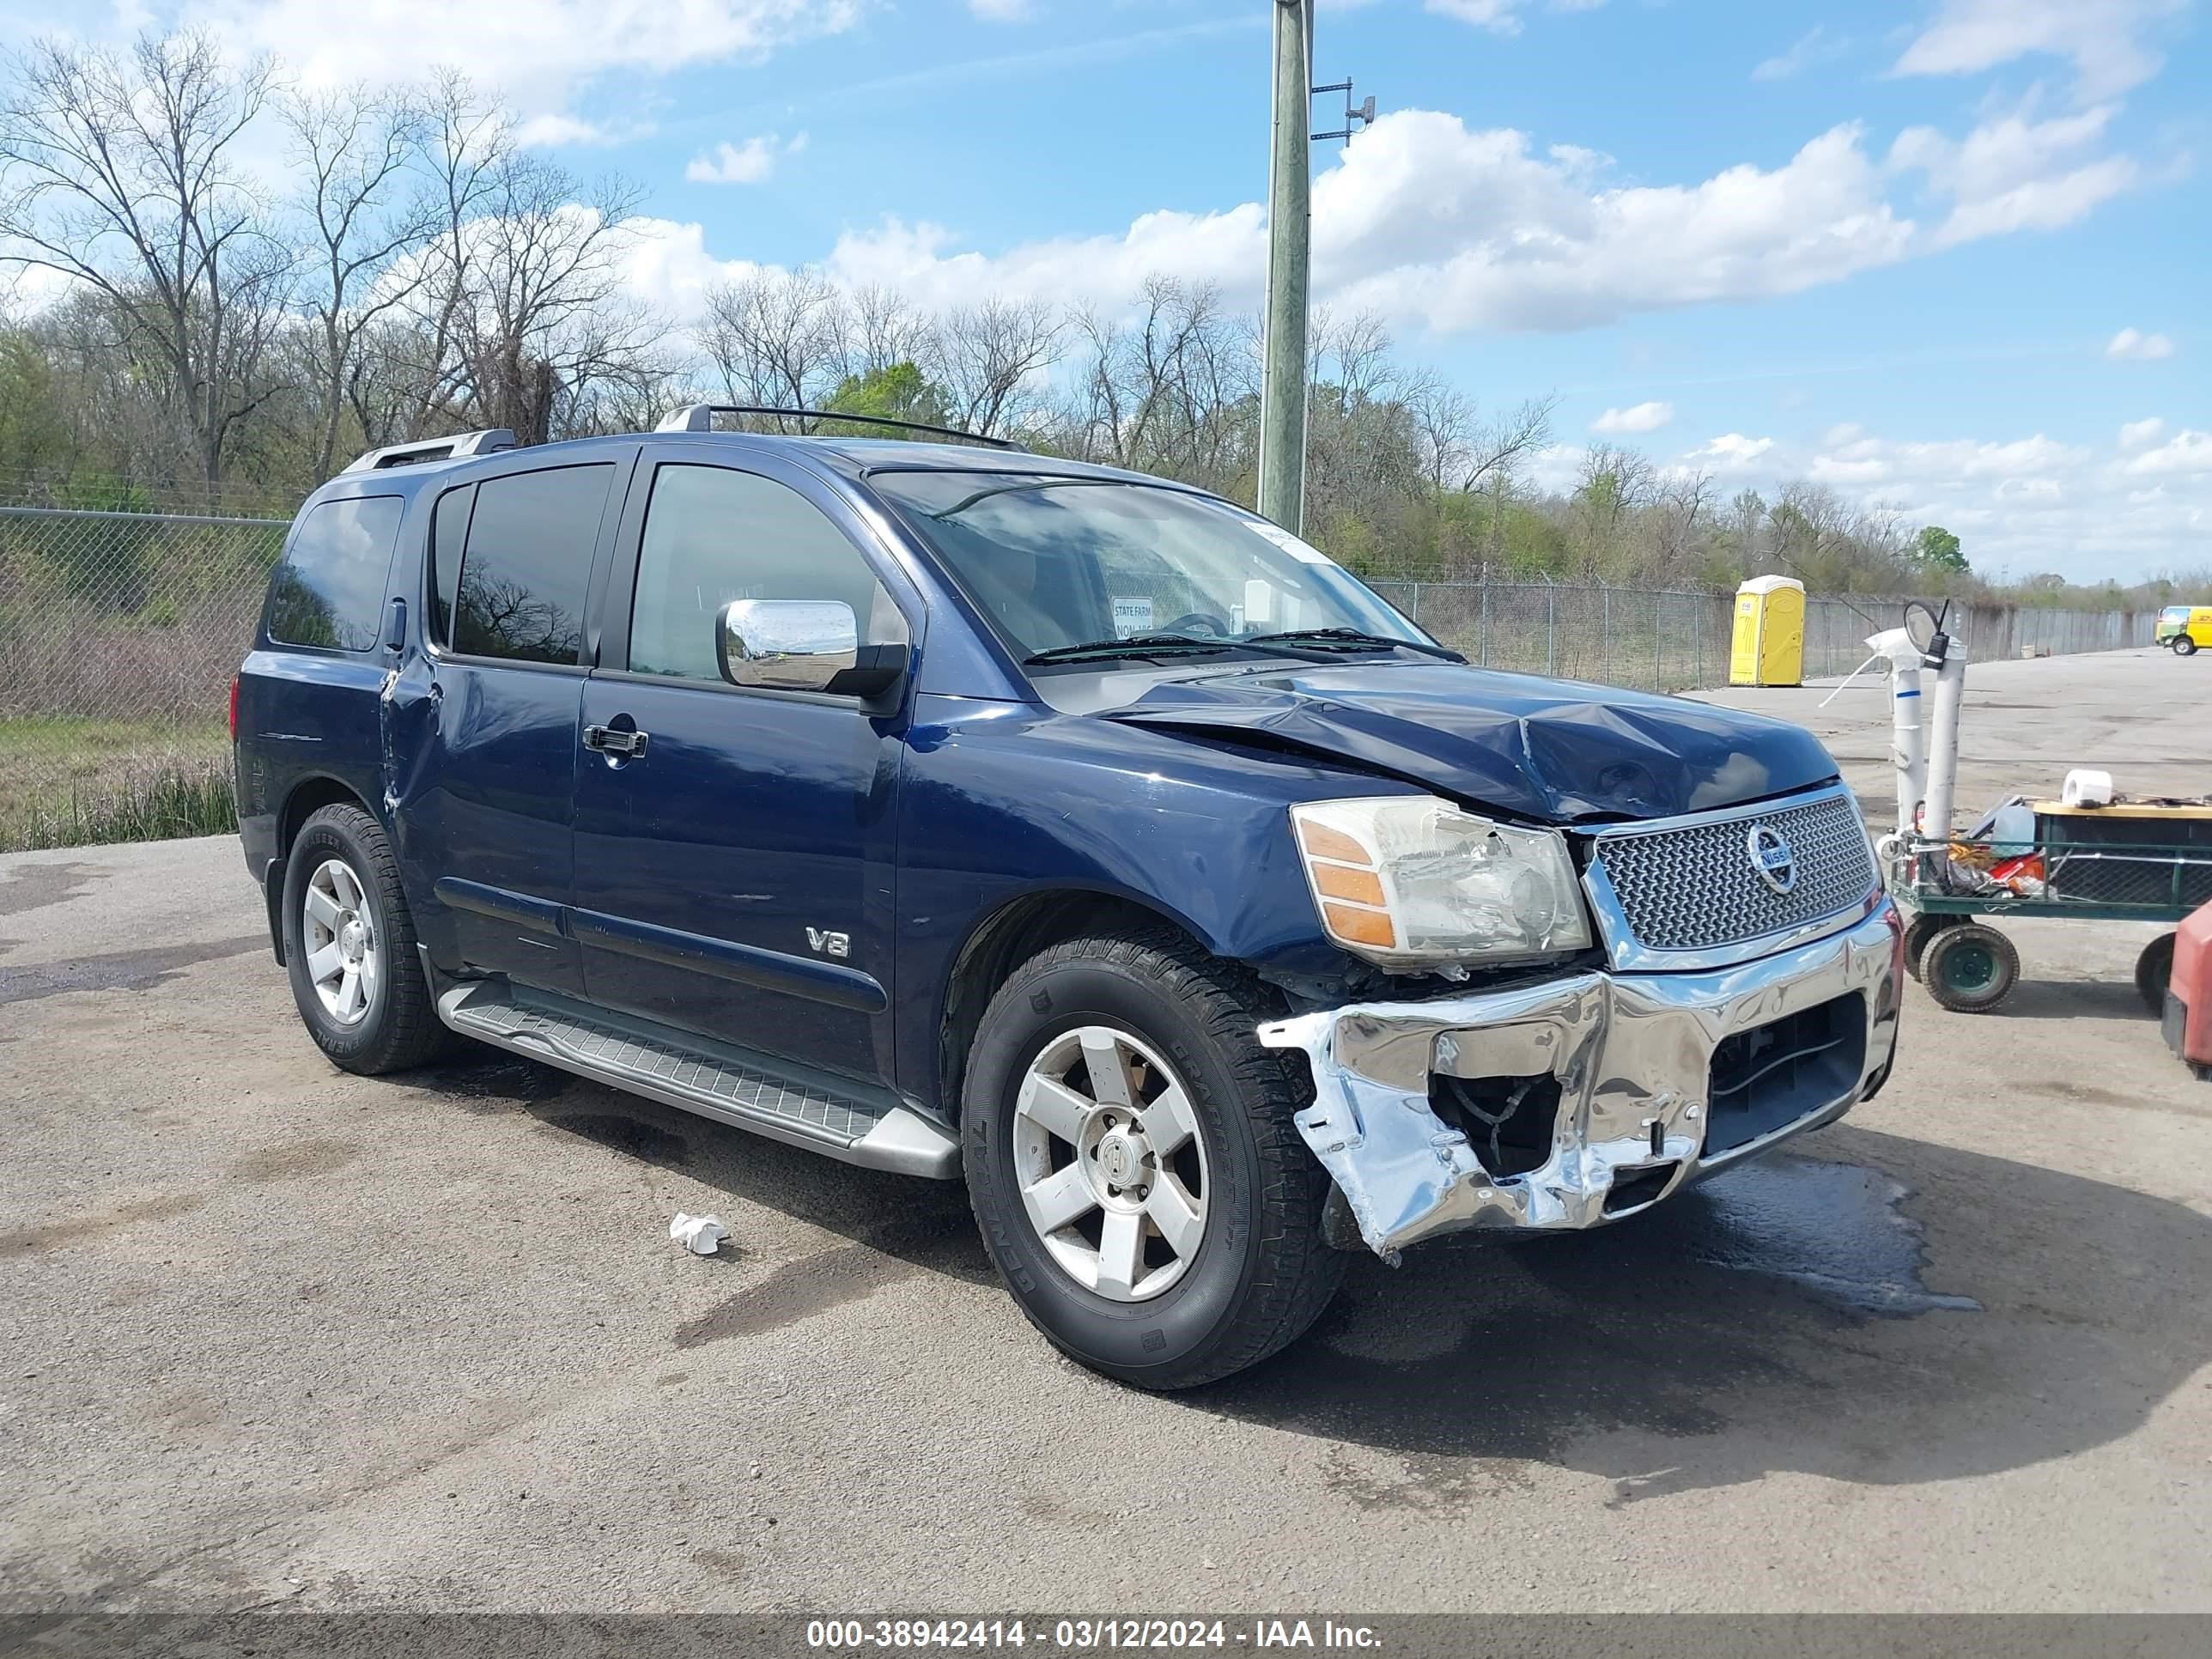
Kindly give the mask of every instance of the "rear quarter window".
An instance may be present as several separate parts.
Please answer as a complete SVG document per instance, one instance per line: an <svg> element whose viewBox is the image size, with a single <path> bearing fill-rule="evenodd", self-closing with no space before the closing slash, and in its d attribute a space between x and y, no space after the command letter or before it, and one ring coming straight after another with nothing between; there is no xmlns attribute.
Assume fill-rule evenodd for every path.
<svg viewBox="0 0 2212 1659"><path fill-rule="evenodd" d="M266 633L275 643L354 652L368 650L377 642L390 565L404 504L399 496L380 496L325 501L304 516L272 580L266 613Z"/></svg>

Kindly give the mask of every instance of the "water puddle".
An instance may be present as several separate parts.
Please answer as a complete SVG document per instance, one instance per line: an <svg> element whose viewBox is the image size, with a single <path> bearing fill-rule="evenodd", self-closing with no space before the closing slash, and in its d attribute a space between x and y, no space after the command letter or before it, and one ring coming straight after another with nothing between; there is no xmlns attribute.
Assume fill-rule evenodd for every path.
<svg viewBox="0 0 2212 1659"><path fill-rule="evenodd" d="M1900 1207L1909 1190L1899 1182L1867 1167L1779 1155L1717 1176L1643 1218L1648 1239L1656 1231L1683 1255L1711 1267L1784 1279L1847 1310L1902 1318L1936 1311L1981 1311L1981 1304L1972 1297L1929 1291L1922 1280L1928 1262L1923 1228Z"/></svg>

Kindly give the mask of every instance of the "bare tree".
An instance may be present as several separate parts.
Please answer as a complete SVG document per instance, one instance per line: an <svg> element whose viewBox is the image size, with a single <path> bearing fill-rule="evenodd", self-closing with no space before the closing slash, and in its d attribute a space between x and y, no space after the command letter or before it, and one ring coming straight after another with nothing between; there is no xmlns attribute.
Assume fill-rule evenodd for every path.
<svg viewBox="0 0 2212 1659"><path fill-rule="evenodd" d="M1572 505L1582 575L1588 580L1601 576L1608 562L1617 562L1623 549L1622 527L1651 499L1656 473L1649 459L1635 451L1607 443L1589 445L1581 458Z"/></svg>
<svg viewBox="0 0 2212 1659"><path fill-rule="evenodd" d="M932 376L944 389L957 426L982 435L999 435L1042 404L1042 376L1060 356L1065 323L1054 307L1044 301L992 298L947 312L936 329Z"/></svg>
<svg viewBox="0 0 2212 1659"><path fill-rule="evenodd" d="M313 236L303 264L311 274L306 303L319 335L322 427L317 456L319 476L332 469L343 416L360 393L359 380L368 367L362 343L386 317L408 303L429 276L429 265L419 256L439 226L433 198L410 193L409 172L426 131L426 116L418 107L397 95L357 88L281 96L276 112L291 135L294 163L306 175L299 207Z"/></svg>
<svg viewBox="0 0 2212 1659"><path fill-rule="evenodd" d="M426 210L437 226L426 252L427 276L419 291L411 329L387 331L383 341L386 371L405 386L399 396L374 400L365 386L353 398L370 443L390 433L394 404L405 407L404 435L410 440L425 435L434 422L453 425L458 417L453 407L468 378L470 362L466 348L475 299L477 246L472 228L499 187L501 169L515 152L511 119L497 103L481 95L466 77L451 70L439 72L430 88L426 107Z"/></svg>
<svg viewBox="0 0 2212 1659"><path fill-rule="evenodd" d="M907 296L892 288L871 283L851 292L845 302L844 335L841 369L842 376L858 379L881 373L905 362L918 363L931 354L932 325Z"/></svg>
<svg viewBox="0 0 2212 1659"><path fill-rule="evenodd" d="M1400 394L1411 417L1422 451L1423 471L1432 491L1438 494L1456 487L1472 464L1471 447L1477 432L1475 402L1436 375L1425 372L1411 376Z"/></svg>
<svg viewBox="0 0 2212 1659"><path fill-rule="evenodd" d="M225 447L234 428L276 390L261 373L280 318L291 264L290 251L267 232L237 162L238 141L269 98L272 69L264 58L232 67L208 35L183 33L141 39L124 54L46 40L11 61L11 85L0 103L0 236L11 248L0 260L52 270L101 295L118 323L122 348L161 376L192 437L198 469L210 489L222 482Z"/></svg>
<svg viewBox="0 0 2212 1659"><path fill-rule="evenodd" d="M785 408L816 408L845 370L848 356L845 296L819 269L803 267L793 271L763 270L708 290L708 315L700 339L733 401Z"/></svg>
<svg viewBox="0 0 2212 1659"><path fill-rule="evenodd" d="M474 417L485 425L512 427L521 443L544 442L551 434L557 403L593 380L635 374L657 351L667 331L665 322L624 296L625 259L634 238L626 223L640 198L635 186L608 178L583 191L566 171L539 157L516 153L499 162L481 216L467 228L477 277L465 310Z"/></svg>

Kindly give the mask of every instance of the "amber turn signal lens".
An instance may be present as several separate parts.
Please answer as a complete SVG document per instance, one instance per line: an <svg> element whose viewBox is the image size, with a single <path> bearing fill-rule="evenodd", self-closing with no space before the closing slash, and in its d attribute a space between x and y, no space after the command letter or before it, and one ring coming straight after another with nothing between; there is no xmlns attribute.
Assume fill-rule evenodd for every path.
<svg viewBox="0 0 2212 1659"><path fill-rule="evenodd" d="M1395 927L1389 915L1383 911L1359 909L1334 903L1325 903L1322 908L1330 933L1341 942L1362 944L1389 948L1395 945Z"/></svg>
<svg viewBox="0 0 2212 1659"><path fill-rule="evenodd" d="M1364 866L1371 866L1372 858L1366 848L1352 836L1329 827L1308 822L1300 822L1297 827L1300 842L1305 853L1311 857L1333 860Z"/></svg>
<svg viewBox="0 0 2212 1659"><path fill-rule="evenodd" d="M1336 865L1316 863L1310 867L1316 890L1326 897L1343 899L1380 908L1385 905L1384 891L1378 876L1366 869L1352 869Z"/></svg>

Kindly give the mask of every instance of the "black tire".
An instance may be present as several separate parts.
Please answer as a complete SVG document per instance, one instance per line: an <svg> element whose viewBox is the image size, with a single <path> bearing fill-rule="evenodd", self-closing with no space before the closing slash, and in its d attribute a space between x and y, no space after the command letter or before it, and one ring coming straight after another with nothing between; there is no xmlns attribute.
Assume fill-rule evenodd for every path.
<svg viewBox="0 0 2212 1659"><path fill-rule="evenodd" d="M1906 927L1903 942L1905 968L1910 976L1917 981L1923 977L1922 957L1927 946L1939 933L1960 924L1960 919L1956 916L1916 914Z"/></svg>
<svg viewBox="0 0 2212 1659"><path fill-rule="evenodd" d="M416 937L389 842L376 819L358 806L340 805L323 808L308 817L288 853L283 904L283 923L288 973L300 1015L317 1045L333 1063L349 1072L372 1076L407 1069L434 1060L448 1047L449 1032L437 1018L418 955ZM333 859L343 862L357 882L380 970L362 1013L349 1023L325 1008L311 976L304 910L308 887L319 870Z"/></svg>
<svg viewBox="0 0 2212 1659"><path fill-rule="evenodd" d="M2198 647L2191 636L2185 635L2177 637L2174 642L2173 648L2178 656L2185 657L2195 654Z"/></svg>
<svg viewBox="0 0 2212 1659"><path fill-rule="evenodd" d="M1017 969L989 1003L971 1048L962 1103L965 1164L972 1205L988 1252L1024 1314L1048 1340L1085 1366L1145 1389L1194 1388L1251 1366L1303 1335L1325 1309L1341 1281L1346 1259L1323 1241L1320 1220L1330 1183L1291 1121L1310 1097L1302 1063L1259 1045L1255 1027L1283 1011L1268 1006L1256 980L1164 929L1126 936L1078 939L1053 946ZM1077 1029L1095 1024L1132 1036L1180 1077L1205 1154L1206 1229L1178 1279L1149 1300L1112 1300L1082 1283L1054 1258L1024 1206L1016 1167L1015 1105L1030 1066Z"/></svg>
<svg viewBox="0 0 2212 1659"><path fill-rule="evenodd" d="M2135 984L2148 1012L2155 1018L2162 1018L2175 950L2176 934L2168 932L2150 942L2140 954L2134 972Z"/></svg>
<svg viewBox="0 0 2212 1659"><path fill-rule="evenodd" d="M2016 983L2019 973L2018 954L2007 936L1993 927L1970 922L1941 930L1925 946L1921 959L1923 984L1940 1006L1958 1012L1986 1012L1998 1006Z"/></svg>

